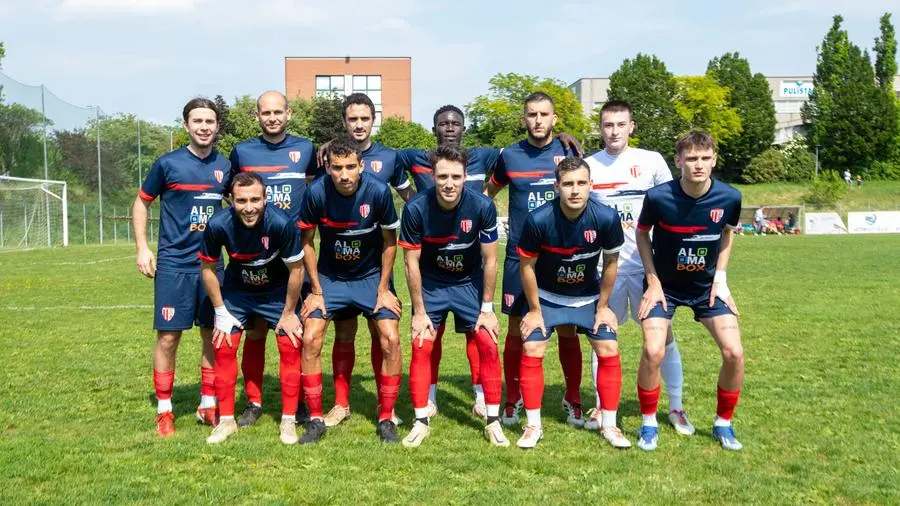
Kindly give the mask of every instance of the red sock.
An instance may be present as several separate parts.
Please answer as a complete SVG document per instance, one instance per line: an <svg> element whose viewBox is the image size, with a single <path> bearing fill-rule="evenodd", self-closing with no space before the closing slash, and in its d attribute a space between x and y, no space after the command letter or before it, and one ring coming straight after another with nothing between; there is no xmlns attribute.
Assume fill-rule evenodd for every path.
<svg viewBox="0 0 900 506"><path fill-rule="evenodd" d="M401 380L401 374L395 375L382 375L380 390L381 396L381 407L378 418L379 422L385 420L391 420L394 408L399 392Z"/></svg>
<svg viewBox="0 0 900 506"><path fill-rule="evenodd" d="M234 416L235 394L235 387L238 373L237 354L242 336L242 332L236 332L231 334L232 347L229 347L224 341L219 348L215 350L215 387L220 416Z"/></svg>
<svg viewBox="0 0 900 506"><path fill-rule="evenodd" d="M473 385L481 384L480 375L480 354L479 347L476 336L477 332L473 330L465 333L466 341L466 353L470 367L470 371ZM478 331L488 332L483 328Z"/></svg>
<svg viewBox="0 0 900 506"><path fill-rule="evenodd" d="M333 346L332 361L335 396L335 404L345 407L349 407L349 395L352 377L352 373L355 363L355 342L338 342L336 341Z"/></svg>
<svg viewBox="0 0 900 506"><path fill-rule="evenodd" d="M202 396L216 396L215 387L215 372L213 367L201 367L201 390L200 392Z"/></svg>
<svg viewBox="0 0 900 506"><path fill-rule="evenodd" d="M614 356L598 357L599 362L596 381L597 385L597 390L600 400L600 406L602 410L611 411L616 411L619 405L622 385L622 372L621 368L620 355L618 354ZM658 401L659 389L657 386L656 395Z"/></svg>
<svg viewBox="0 0 900 506"><path fill-rule="evenodd" d="M504 377L507 389L506 394L506 403L514 404L519 401L521 397L520 386L520 372L519 370L522 359L522 341L520 336L507 333L504 346L503 359Z"/></svg>
<svg viewBox="0 0 900 506"><path fill-rule="evenodd" d="M477 333L474 333L472 341L475 343L478 353L478 362L480 370L478 376L478 380L482 386L486 405L500 405L502 397L502 392L501 369L497 345L493 341L489 332L482 327Z"/></svg>
<svg viewBox="0 0 900 506"><path fill-rule="evenodd" d="M439 368L442 356L442 337L446 326L442 324L442 325L438 327L432 349L430 363L431 363L430 384L438 384Z"/></svg>
<svg viewBox="0 0 900 506"><path fill-rule="evenodd" d="M310 418L323 418L322 399L322 372L315 374L301 374L300 378L302 386L304 397L309 413Z"/></svg>
<svg viewBox="0 0 900 506"><path fill-rule="evenodd" d="M280 363L279 374L281 387L282 409L282 415L292 416L296 415L300 392L301 358L302 344L298 343L299 346L295 348L287 336L276 336L279 353L279 359Z"/></svg>
<svg viewBox="0 0 900 506"><path fill-rule="evenodd" d="M171 399L174 385L174 379L175 371L158 371L154 369L153 374L153 378L156 397L159 400L166 400Z"/></svg>
<svg viewBox="0 0 900 506"><path fill-rule="evenodd" d="M264 377L266 337L257 340L249 339L244 343L241 365L241 370L244 378L246 395L248 399L251 403L262 404L262 386Z"/></svg>
<svg viewBox="0 0 900 506"><path fill-rule="evenodd" d="M566 388L565 390L564 399L570 403L575 404L581 404L580 389L583 369L582 356L579 339L576 333L574 336L566 335L559 333L559 360L564 375Z"/></svg>
<svg viewBox="0 0 900 506"><path fill-rule="evenodd" d="M377 333L372 336L371 349L370 353L374 379L376 386L376 395L377 405L381 405L381 386L383 358L379 335Z"/></svg>
<svg viewBox="0 0 900 506"><path fill-rule="evenodd" d="M660 390L660 385L651 390L646 390L638 385L638 398L642 415L656 415Z"/></svg>
<svg viewBox="0 0 900 506"><path fill-rule="evenodd" d="M425 408L429 399L429 382L432 377L433 357L435 341L424 340L420 348L418 342L415 338L412 343L411 358L409 373L409 378L410 394L414 408Z"/></svg>
<svg viewBox="0 0 900 506"><path fill-rule="evenodd" d="M520 368L522 398L525 409L540 409L542 404L542 397L544 389L543 357L530 357L523 354L521 359Z"/></svg>
<svg viewBox="0 0 900 506"><path fill-rule="evenodd" d="M717 415L726 420L730 420L733 418L734 410L738 402L740 394L740 388L736 391L728 391L719 386L717 389Z"/></svg>

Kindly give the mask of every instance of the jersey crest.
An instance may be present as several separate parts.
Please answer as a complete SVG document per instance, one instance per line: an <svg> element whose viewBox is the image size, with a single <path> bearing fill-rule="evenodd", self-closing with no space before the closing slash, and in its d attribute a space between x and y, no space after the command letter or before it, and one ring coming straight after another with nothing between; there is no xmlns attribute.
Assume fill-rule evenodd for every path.
<svg viewBox="0 0 900 506"><path fill-rule="evenodd" d="M637 178L641 176L641 171L640 166L635 165L630 168L630 172L633 178Z"/></svg>
<svg viewBox="0 0 900 506"><path fill-rule="evenodd" d="M369 215L370 211L370 205L368 204L362 204L359 208L360 217L365 218Z"/></svg>
<svg viewBox="0 0 900 506"><path fill-rule="evenodd" d="M301 157L301 152L299 151L290 151L288 154L290 159L293 163L297 163L300 161Z"/></svg>
<svg viewBox="0 0 900 506"><path fill-rule="evenodd" d="M504 296L504 304L507 306L511 306L513 305L515 301L515 297L514 295L509 293L505 293Z"/></svg>
<svg viewBox="0 0 900 506"><path fill-rule="evenodd" d="M370 162L370 166L373 172L378 173L381 171L383 166L381 161L379 160L373 160Z"/></svg>
<svg viewBox="0 0 900 506"><path fill-rule="evenodd" d="M584 231L584 236L588 243L593 243L597 238L597 233L594 229L589 229Z"/></svg>
<svg viewBox="0 0 900 506"><path fill-rule="evenodd" d="M214 170L214 175L217 182L221 183L223 180L224 174L222 170Z"/></svg>
<svg viewBox="0 0 900 506"><path fill-rule="evenodd" d="M473 223L471 219L463 219L460 223L460 227L463 232L467 233L471 231Z"/></svg>
<svg viewBox="0 0 900 506"><path fill-rule="evenodd" d="M559 155L556 156L554 156L554 164L557 165L566 157Z"/></svg>
<svg viewBox="0 0 900 506"><path fill-rule="evenodd" d="M717 223L723 218L724 214L724 209L720 208L715 208L711 210L710 211L710 216L713 222Z"/></svg>
<svg viewBox="0 0 900 506"><path fill-rule="evenodd" d="M166 322L171 321L175 314L175 308L172 306L163 306L161 309L161 315Z"/></svg>
<svg viewBox="0 0 900 506"><path fill-rule="evenodd" d="M264 249L267 249L268 251L269 245L269 237L267 236L262 236L261 238L261 242L263 245Z"/></svg>

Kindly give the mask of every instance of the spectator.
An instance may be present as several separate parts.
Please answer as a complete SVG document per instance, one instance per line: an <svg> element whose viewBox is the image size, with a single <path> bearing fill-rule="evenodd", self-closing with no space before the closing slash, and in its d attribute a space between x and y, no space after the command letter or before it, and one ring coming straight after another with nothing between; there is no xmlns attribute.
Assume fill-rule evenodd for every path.
<svg viewBox="0 0 900 506"><path fill-rule="evenodd" d="M759 207L754 213L754 217L753 220L755 229L757 234L765 234L764 223L766 218L763 207Z"/></svg>
<svg viewBox="0 0 900 506"><path fill-rule="evenodd" d="M795 215L789 211L788 215L787 220L784 224L785 231L790 234L798 233L799 229L798 231Z"/></svg>
<svg viewBox="0 0 900 506"><path fill-rule="evenodd" d="M863 182L862 177L861 175L857 175L856 180L857 188L860 190Z"/></svg>
<svg viewBox="0 0 900 506"><path fill-rule="evenodd" d="M773 222L774 227L778 234L783 234L785 231L784 223L781 216L777 216Z"/></svg>
<svg viewBox="0 0 900 506"><path fill-rule="evenodd" d="M844 179L848 186L852 188L852 176L850 170L846 168L843 174Z"/></svg>

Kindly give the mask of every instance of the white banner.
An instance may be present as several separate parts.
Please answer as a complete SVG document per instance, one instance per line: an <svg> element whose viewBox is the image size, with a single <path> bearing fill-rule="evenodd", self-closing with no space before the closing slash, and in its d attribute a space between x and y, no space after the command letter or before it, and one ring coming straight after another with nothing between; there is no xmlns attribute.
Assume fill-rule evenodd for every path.
<svg viewBox="0 0 900 506"><path fill-rule="evenodd" d="M844 234L848 233L847 229L839 215L834 212L815 213L807 212L805 215L805 224L803 233L811 235L834 234Z"/></svg>
<svg viewBox="0 0 900 506"><path fill-rule="evenodd" d="M848 228L850 233L900 233L900 211L885 211L881 212L848 212Z"/></svg>

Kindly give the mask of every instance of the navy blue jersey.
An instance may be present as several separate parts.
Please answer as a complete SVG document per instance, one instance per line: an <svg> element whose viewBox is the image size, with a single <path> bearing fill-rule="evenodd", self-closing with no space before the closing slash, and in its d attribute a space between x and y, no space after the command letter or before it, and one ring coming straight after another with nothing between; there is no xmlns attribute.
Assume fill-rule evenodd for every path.
<svg viewBox="0 0 900 506"><path fill-rule="evenodd" d="M300 228L306 230L318 227L320 236L318 266L319 271L330 277L345 280L355 280L381 271L381 259L384 243L381 229L397 229L400 225L389 188L369 173L362 173L357 191L349 196L343 196L336 189L330 176L320 178L308 188L301 215Z"/></svg>
<svg viewBox="0 0 900 506"><path fill-rule="evenodd" d="M229 262L225 270L224 287L238 289L251 292L266 292L283 287L288 283L289 272L285 264L295 263L303 259L302 246L296 226L289 216L271 203L267 203L261 220L252 229L245 226L233 208L218 214L209 220L207 228L203 234L203 241L198 257L205 262L219 262L223 246L229 258Z"/></svg>
<svg viewBox="0 0 900 506"><path fill-rule="evenodd" d="M403 211L399 245L406 249L421 249L420 268L423 279L431 280L443 285L459 285L473 281L480 282L483 275L481 252L481 244L497 241L497 223L496 208L491 200L479 192L464 187L459 203L451 211L440 208L434 188L418 194L406 205Z"/></svg>
<svg viewBox="0 0 900 506"><path fill-rule="evenodd" d="M267 201L282 209L295 222L299 219L302 197L306 187L306 176L315 174L315 151L313 143L308 140L287 134L281 142L273 144L260 137L249 139L235 145L229 157L233 174L240 172L254 172L261 176L265 185Z"/></svg>
<svg viewBox="0 0 900 506"><path fill-rule="evenodd" d="M468 160L466 171L466 186L480 193L483 189L487 174L493 169L502 151L497 148L478 147L467 149ZM409 171L418 192L422 192L434 186L433 169L428 159L429 151L420 149L403 149L397 151L397 162L403 169Z"/></svg>
<svg viewBox="0 0 900 506"><path fill-rule="evenodd" d="M151 202L158 197L162 200L159 221L158 256L157 261L158 267L183 272L198 272L200 264L197 255L202 240L201 236L207 225L209 218L222 209L222 199L228 184L231 171L229 161L214 149L207 158L201 159L184 147L159 157L154 163L139 192L140 199Z"/></svg>
<svg viewBox="0 0 900 506"><path fill-rule="evenodd" d="M713 179L708 191L696 200L683 192L679 179L655 186L646 193L637 228L644 231L653 230L652 242L654 264L664 290L688 295L703 292L711 286L720 249L722 231L726 226L737 227L741 210L741 195L739 191L726 183Z"/></svg>
<svg viewBox="0 0 900 506"><path fill-rule="evenodd" d="M558 304L575 306L596 300L600 295L598 263L601 253L615 253L624 245L624 236L618 213L611 208L591 199L577 220L571 221L562 213L558 196L528 216L517 249L521 257L537 258L535 270L540 297Z"/></svg>
<svg viewBox="0 0 900 506"><path fill-rule="evenodd" d="M524 140L503 149L491 179L494 184L501 187L509 184L509 235L507 245L507 258L518 258L516 248L525 222L530 212L556 197L554 186L556 165L569 155L557 137L552 142L543 148L538 148Z"/></svg>
<svg viewBox="0 0 900 506"><path fill-rule="evenodd" d="M410 183L404 170L397 162L397 151L378 143L372 142L370 147L361 153L361 157L363 162L363 171L372 174L377 180L398 190L403 190L408 187ZM317 169L317 177L325 174L325 168L323 167Z"/></svg>

